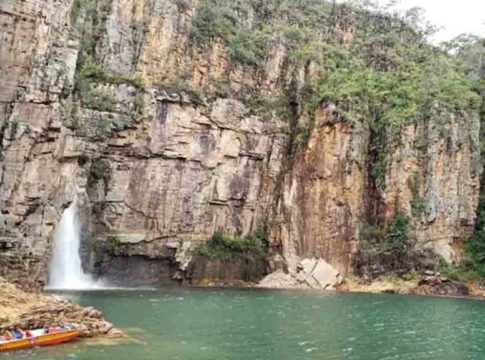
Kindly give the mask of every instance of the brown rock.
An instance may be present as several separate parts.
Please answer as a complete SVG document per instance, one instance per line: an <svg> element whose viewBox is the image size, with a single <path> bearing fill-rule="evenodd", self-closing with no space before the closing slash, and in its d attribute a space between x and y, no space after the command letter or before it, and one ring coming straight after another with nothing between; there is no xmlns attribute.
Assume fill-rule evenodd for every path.
<svg viewBox="0 0 485 360"><path fill-rule="evenodd" d="M100 312L92 307L84 308L67 301L59 301L50 296L27 293L8 283L0 283L0 313L9 315L10 316L0 318L0 329L10 329L16 326L19 326L25 329L34 329L54 326L60 323L67 325L72 325L82 330L82 336L89 337L110 334L113 329L113 325L105 320ZM25 300L19 303L19 299Z"/></svg>
<svg viewBox="0 0 485 360"><path fill-rule="evenodd" d="M297 128L314 122L307 142L302 141L296 153L289 155L288 144L295 142L295 131L275 108L265 114L249 108L242 100L262 90L275 99L294 84L302 89L306 78L317 79L315 63L291 67L285 45L275 40L261 69L231 64L230 52L223 41L215 41L197 50L188 44L198 2L114 0L101 13L76 9L72 0L1 0L0 5L0 98L1 158L0 175L0 275L28 290L43 287L54 231L63 209L77 194L84 199L80 217L86 249L98 255L101 272L112 280L128 279L134 283L159 284L174 278L180 282L189 266L185 260L179 269L173 269L176 257L172 243L178 243L177 249L207 241L216 231L243 235L255 232L260 226L271 228L270 245L282 254L287 270L293 274L300 259L316 257L326 262L344 276L353 270L364 219L374 215L385 223L395 215L397 198L404 214L412 217L414 248L433 260L435 255L449 262L461 259L463 243L473 231L479 194L480 167L478 114L448 112L436 105L425 120L401 127L399 140L390 131L379 135L386 146L382 151L382 184L377 188L371 179L371 132L367 122L350 121L334 106L320 105L313 120L300 113L301 104L290 104L296 107L294 122ZM92 97L109 101L80 101L74 85L84 45L95 40L93 60L114 81L89 83ZM346 48L356 37L356 26L352 21L334 30L336 43ZM183 88L183 79L191 72L194 89L220 93L213 100ZM261 21L247 1L247 27ZM90 12L103 19L94 30ZM411 210L418 200L423 210L417 215ZM182 82L175 91L159 89ZM232 90L220 92L220 85ZM417 146L426 138L426 146ZM418 186L409 186L415 179Z"/></svg>

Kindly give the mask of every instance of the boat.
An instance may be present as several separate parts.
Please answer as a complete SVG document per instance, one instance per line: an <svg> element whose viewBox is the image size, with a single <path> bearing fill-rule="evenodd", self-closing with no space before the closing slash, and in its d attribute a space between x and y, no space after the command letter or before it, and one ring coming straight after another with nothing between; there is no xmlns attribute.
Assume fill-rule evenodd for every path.
<svg viewBox="0 0 485 360"><path fill-rule="evenodd" d="M77 338L81 335L81 331L68 329L68 330L57 331L52 333L47 333L42 329L37 330L31 330L32 336L21 339L12 340L4 342L0 342L0 352L3 352L17 350L32 348L42 346L47 346L56 345L67 342L71 341Z"/></svg>

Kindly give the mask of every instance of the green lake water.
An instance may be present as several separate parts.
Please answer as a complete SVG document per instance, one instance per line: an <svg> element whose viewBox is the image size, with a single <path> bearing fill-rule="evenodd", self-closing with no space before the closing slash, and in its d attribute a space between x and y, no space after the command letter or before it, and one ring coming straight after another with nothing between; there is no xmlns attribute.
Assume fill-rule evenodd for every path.
<svg viewBox="0 0 485 360"><path fill-rule="evenodd" d="M384 295L340 294L315 292L181 288L149 291L109 291L73 293L64 295L83 305L91 305L103 311L106 317L141 343L112 346L89 345L83 341L52 347L0 355L0 359L32 359L45 360L72 359L95 360L167 360L171 359L190 360L202 360L243 359L248 360L347 359L351 360L400 359L485 359L485 302L460 299Z"/></svg>

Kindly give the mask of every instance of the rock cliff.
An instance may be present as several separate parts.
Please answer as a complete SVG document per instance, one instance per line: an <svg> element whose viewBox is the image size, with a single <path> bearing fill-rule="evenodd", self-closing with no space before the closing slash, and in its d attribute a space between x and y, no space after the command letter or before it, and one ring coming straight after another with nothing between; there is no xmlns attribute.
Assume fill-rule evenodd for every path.
<svg viewBox="0 0 485 360"><path fill-rule="evenodd" d="M0 5L1 36L0 41L0 275L32 287L44 283L55 228L62 213L75 196L82 200L83 256L85 269L118 282L159 284L185 278L193 248L209 240L215 232L245 236L262 230L267 236L271 254L284 260L271 262L273 268L295 273L301 258L321 258L341 273L384 271L392 261L375 249L397 213L407 217L406 263L393 268L440 257L449 262L460 260L462 246L473 230L478 199L480 173L477 111L458 109L447 110L439 103L423 116L415 116L395 133L392 128L376 131L368 122L351 119L339 102L305 98L308 83L320 83L318 62L295 52L295 44L308 45L281 24L295 24L294 11L249 1L233 4L223 1L217 15L212 1L168 0L4 0ZM314 34L330 36L335 47L346 50L358 38L359 22L342 9L311 2L329 22ZM270 30L263 25L278 16ZM220 274L205 274L201 277L221 278ZM264 52L256 46L265 38ZM376 138L386 140L376 148Z"/></svg>

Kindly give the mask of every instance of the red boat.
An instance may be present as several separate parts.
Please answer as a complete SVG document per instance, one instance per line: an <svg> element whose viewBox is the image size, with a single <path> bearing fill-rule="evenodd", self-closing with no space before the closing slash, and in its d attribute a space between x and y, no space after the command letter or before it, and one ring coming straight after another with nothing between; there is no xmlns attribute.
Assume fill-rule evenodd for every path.
<svg viewBox="0 0 485 360"><path fill-rule="evenodd" d="M43 329L31 331L32 335L31 337L3 342L0 341L0 352L10 351L31 348L41 346L47 346L56 345L74 340L82 334L79 330L65 330L52 333L46 333Z"/></svg>

